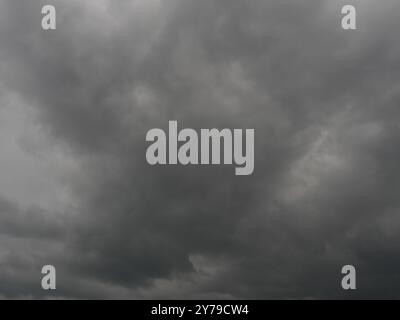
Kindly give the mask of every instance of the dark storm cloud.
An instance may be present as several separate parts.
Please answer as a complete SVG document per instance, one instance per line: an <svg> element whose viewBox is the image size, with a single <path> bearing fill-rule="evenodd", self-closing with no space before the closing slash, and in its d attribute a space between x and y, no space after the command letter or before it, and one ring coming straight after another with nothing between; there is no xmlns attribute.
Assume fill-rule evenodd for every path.
<svg viewBox="0 0 400 320"><path fill-rule="evenodd" d="M0 230L2 234L24 238L23 237L31 238L56 238L62 235L64 231L61 222L54 219L50 219L43 215L39 208L33 208L23 211L16 205L4 199L0 199L0 209L1 213L0 222Z"/></svg>
<svg viewBox="0 0 400 320"><path fill-rule="evenodd" d="M59 272L57 295L63 297L135 297L322 298L349 297L340 288L340 268L346 264L354 264L359 269L359 297L398 297L398 226L399 154L395 145L399 142L399 77L398 6L395 1L384 0L378 6L371 1L357 1L359 31L345 32L339 27L341 2L304 0L300 1L123 1L54 1L58 11L58 29L52 33L40 30L40 1L0 1L0 62L2 87L17 94L38 113L38 121L53 143L67 150L80 165L77 177L68 181L73 192L76 213L59 223L40 211L23 213L31 218L21 219L6 200L0 221L1 236L8 240L0 245L8 254L1 262L1 270L14 270L14 277L1 276L0 295L42 297L34 272L54 260ZM247 178L234 176L230 167L151 167L145 163L145 134L150 128L167 127L168 120L179 120L179 127L208 128L256 128L255 173ZM21 239L37 234L34 251Z"/></svg>

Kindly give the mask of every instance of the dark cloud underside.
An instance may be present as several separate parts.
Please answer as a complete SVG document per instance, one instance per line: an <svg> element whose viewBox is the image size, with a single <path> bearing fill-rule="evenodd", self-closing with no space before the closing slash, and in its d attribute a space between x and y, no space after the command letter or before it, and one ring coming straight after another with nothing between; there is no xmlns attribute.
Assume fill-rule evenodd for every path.
<svg viewBox="0 0 400 320"><path fill-rule="evenodd" d="M51 263L57 267L58 287L54 296L73 298L398 298L400 290L399 230L400 181L399 160L400 43L398 39L400 5L395 0L371 1L352 0L358 11L358 31L345 32L340 26L340 8L348 2L311 0L291 1L244 0L96 1L50 1L57 7L57 31L44 32L40 27L42 1L0 0L0 106L22 105L39 138L35 138L19 128L25 138L16 141L27 154L50 162L51 172L61 172L56 184L66 192L64 206L56 202L50 207L18 204L24 197L0 198L0 296L44 298L48 294L40 289L40 267ZM207 166L191 167L176 166L152 167L145 162L145 132L154 127L167 128L168 120L178 120L180 128L255 128L255 174L245 177L235 176L232 167ZM341 267L346 264L356 265L358 272L358 291L350 294L340 289ZM46 187L39 183L26 192ZM0 163L0 172L8 170Z"/></svg>

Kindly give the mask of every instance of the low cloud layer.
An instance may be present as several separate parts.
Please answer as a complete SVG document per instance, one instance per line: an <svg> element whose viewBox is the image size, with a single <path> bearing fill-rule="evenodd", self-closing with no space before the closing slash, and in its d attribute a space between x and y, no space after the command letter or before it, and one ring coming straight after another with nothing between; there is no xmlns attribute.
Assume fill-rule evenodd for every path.
<svg viewBox="0 0 400 320"><path fill-rule="evenodd" d="M342 1L314 0L288 1L251 0L89 1L52 0L57 10L57 30L45 33L40 26L42 1L0 0L0 171L3 178L0 183L0 296L6 298L321 298L399 298L400 240L399 196L400 88L400 45L398 38L400 5L395 1L352 0L358 12L358 30L345 32L340 25ZM255 128L255 174L235 177L230 166L148 166L145 157L145 135L150 128L168 128L168 120L177 120L181 128ZM341 266L351 264L357 267L358 290L350 293L340 289ZM40 288L41 266L52 263L57 269L57 291L50 294Z"/></svg>

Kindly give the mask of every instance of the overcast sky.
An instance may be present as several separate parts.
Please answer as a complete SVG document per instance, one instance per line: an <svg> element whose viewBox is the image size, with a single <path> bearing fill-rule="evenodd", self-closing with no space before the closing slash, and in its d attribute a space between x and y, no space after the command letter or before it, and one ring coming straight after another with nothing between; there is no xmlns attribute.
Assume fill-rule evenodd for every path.
<svg viewBox="0 0 400 320"><path fill-rule="evenodd" d="M0 298L251 298L255 299L356 298L400 298L400 3L396 0L129 0L0 0ZM146 132L153 128L167 129L169 120L177 120L180 128L255 128L255 172L249 176L235 176L232 166L151 166L146 163ZM357 7L357 31L345 31L340 27L342 5L351 3ZM57 268L57 291L51 292L41 290L41 267L50 263ZM352 292L341 290L341 266L351 264L357 268L357 290ZM41 7L51 3L57 8L57 31L41 30Z"/></svg>

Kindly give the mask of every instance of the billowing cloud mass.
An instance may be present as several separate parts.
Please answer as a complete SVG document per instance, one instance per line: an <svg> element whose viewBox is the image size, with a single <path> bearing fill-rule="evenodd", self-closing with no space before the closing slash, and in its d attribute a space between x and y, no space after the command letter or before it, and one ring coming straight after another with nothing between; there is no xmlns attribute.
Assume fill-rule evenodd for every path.
<svg viewBox="0 0 400 320"><path fill-rule="evenodd" d="M0 235L0 298L229 298L278 299L333 298L400 298L400 40L400 4L395 0L354 0L350 1L312 0L123 0L54 0L50 1L0 0ZM255 174L235 177L231 166L151 166L146 163L146 132L153 128L167 128L169 120L177 120L180 128L255 128ZM341 7L349 2L357 6L357 31L344 31L341 27ZM347 292L340 287L342 265L353 264L357 270L357 291ZM48 264L57 267L57 291L49 292L41 289L41 266ZM57 8L57 31L41 30L41 7L51 3Z"/></svg>

